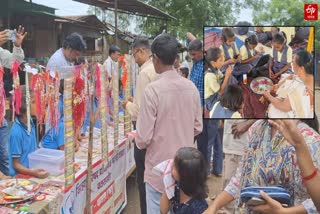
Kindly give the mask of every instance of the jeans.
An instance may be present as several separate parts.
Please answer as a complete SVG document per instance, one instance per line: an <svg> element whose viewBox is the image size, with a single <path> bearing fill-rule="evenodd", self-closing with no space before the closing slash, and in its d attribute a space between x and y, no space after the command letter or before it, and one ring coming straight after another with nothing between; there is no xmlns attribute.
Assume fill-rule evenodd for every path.
<svg viewBox="0 0 320 214"><path fill-rule="evenodd" d="M219 120L211 120L208 124L208 145L207 149L208 153L207 152L208 170L208 175L210 172L210 168L211 156L213 152L213 157L212 164L213 168L212 170L212 174L219 175L223 174L222 173L223 165L223 157L222 144L222 140L221 129L218 128Z"/></svg>
<svg viewBox="0 0 320 214"><path fill-rule="evenodd" d="M0 170L3 174L8 175L9 175L9 159L8 155L9 143L10 129L6 120L5 119L3 126L0 127Z"/></svg>
<svg viewBox="0 0 320 214"><path fill-rule="evenodd" d="M134 146L134 157L136 165L136 180L138 187L139 196L140 202L140 210L141 214L145 214L147 213L146 204L146 192L144 180L145 162L145 157L146 151L145 149L141 150L135 145ZM136 124L137 123L133 122L133 127L135 131L136 129Z"/></svg>
<svg viewBox="0 0 320 214"><path fill-rule="evenodd" d="M203 154L205 160L207 160L208 150L208 122L209 124L210 120L203 120L203 129L202 133L200 133L197 137L197 147L199 151Z"/></svg>
<svg viewBox="0 0 320 214"><path fill-rule="evenodd" d="M142 150L138 149L136 145L134 147L134 157L136 165L136 181L138 185L139 196L140 200L140 208L141 214L146 214L146 192L144 180L145 162L145 156L146 150Z"/></svg>
<svg viewBox="0 0 320 214"><path fill-rule="evenodd" d="M162 194L153 188L150 184L146 183L145 188L146 186L146 190L147 208L147 214L156 214L160 213L160 202Z"/></svg>

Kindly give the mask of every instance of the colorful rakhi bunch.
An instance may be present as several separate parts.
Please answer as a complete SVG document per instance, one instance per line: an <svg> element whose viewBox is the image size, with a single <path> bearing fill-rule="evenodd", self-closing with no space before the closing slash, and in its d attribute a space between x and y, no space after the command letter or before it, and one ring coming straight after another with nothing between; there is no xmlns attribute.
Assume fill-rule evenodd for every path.
<svg viewBox="0 0 320 214"><path fill-rule="evenodd" d="M126 61L125 56L121 56L119 57L119 61L121 64L122 73L121 82L124 90L126 88L127 84L128 75L128 71Z"/></svg>
<svg viewBox="0 0 320 214"><path fill-rule="evenodd" d="M83 79L81 77L81 70L80 66L77 66L75 70L75 79L73 87L72 99L72 103L73 107L72 110L73 115L74 127L76 131L79 131L81 127L85 117L85 110L86 112L85 106L86 106L85 102L86 100L84 91L85 87L85 83Z"/></svg>
<svg viewBox="0 0 320 214"><path fill-rule="evenodd" d="M46 117L44 118L49 118L50 127L55 127L56 130L58 130L58 125L60 118L59 99L60 95L59 91L60 85L60 76L58 71L56 71L54 77L51 77L51 75L49 75L50 71L47 71L44 79L46 84L45 87L45 100L46 106L48 110L47 113L50 114Z"/></svg>
<svg viewBox="0 0 320 214"><path fill-rule="evenodd" d="M131 66L131 60L129 56L127 55L125 56L123 56L120 61L121 63L121 69L123 70L121 79L123 87L124 94L124 98L125 100L131 97L131 90L130 73L127 71L131 69L130 64ZM131 131L131 119L130 115L126 110L124 113L124 135ZM127 63L128 62L130 63Z"/></svg>
<svg viewBox="0 0 320 214"><path fill-rule="evenodd" d="M46 95L45 90L46 80L48 79L49 73L44 70L43 72L42 69L39 69L39 72L33 74L31 81L31 89L33 93L35 104L35 111L37 119L38 125L42 124L45 122L46 110ZM41 128L43 126L40 126L40 130Z"/></svg>
<svg viewBox="0 0 320 214"><path fill-rule="evenodd" d="M21 91L19 73L18 75L20 64L19 66L19 62L15 61L16 62L13 62L11 67L11 71L13 75L13 88L12 105L13 110L12 115L12 120L14 120L15 113L19 114L20 112L21 102L22 96Z"/></svg>

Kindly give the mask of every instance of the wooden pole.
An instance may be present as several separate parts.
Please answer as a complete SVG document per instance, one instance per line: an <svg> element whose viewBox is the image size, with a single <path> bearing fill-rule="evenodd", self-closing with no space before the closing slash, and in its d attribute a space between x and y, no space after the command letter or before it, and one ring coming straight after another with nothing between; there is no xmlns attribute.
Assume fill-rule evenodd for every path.
<svg viewBox="0 0 320 214"><path fill-rule="evenodd" d="M118 35L117 31L118 27L118 19L117 15L118 11L118 0L115 0L115 42L117 46L118 44Z"/></svg>
<svg viewBox="0 0 320 214"><path fill-rule="evenodd" d="M119 66L121 66L120 63L117 62L113 67L112 78L113 85L112 86L112 91L113 109L113 113L114 131L114 147L116 148L118 144L119 132Z"/></svg>
<svg viewBox="0 0 320 214"><path fill-rule="evenodd" d="M89 136L88 152L87 169L87 177L86 196L86 214L90 214L92 213L91 206L91 194L92 174L92 167L93 139L94 116L94 109L95 89L95 72L93 72L91 77L92 89L90 92L90 117Z"/></svg>
<svg viewBox="0 0 320 214"><path fill-rule="evenodd" d="M28 73L29 72L25 71L25 82L26 92L26 96L27 112L27 127L28 133L31 133L31 126L30 122L31 118L30 111L30 100L31 100L30 96L29 83Z"/></svg>
<svg viewBox="0 0 320 214"><path fill-rule="evenodd" d="M68 78L70 79L64 79L64 93L63 97L64 109L63 107L64 113L64 123L65 137L64 135L65 143L65 188L68 189L73 185L75 176L74 173L74 162L75 146L74 133L72 115L72 94L73 82L73 78ZM53 117L53 115L50 116Z"/></svg>
<svg viewBox="0 0 320 214"><path fill-rule="evenodd" d="M128 75L127 77L126 88L123 89L125 94L124 95L124 100L129 99L127 98L131 97L131 63L132 61L130 56L129 55L125 55L125 59L127 68ZM124 135L125 137L128 132L131 132L131 118L129 112L124 109Z"/></svg>
<svg viewBox="0 0 320 214"><path fill-rule="evenodd" d="M100 111L101 131L101 150L103 163L106 163L108 159L108 152L109 154L108 145L108 134L107 127L108 129L107 122L108 118L107 117L107 96L108 84L108 80L106 76L106 72L102 69L102 65L99 69L100 69L100 78L101 92L101 96L99 99L100 107Z"/></svg>

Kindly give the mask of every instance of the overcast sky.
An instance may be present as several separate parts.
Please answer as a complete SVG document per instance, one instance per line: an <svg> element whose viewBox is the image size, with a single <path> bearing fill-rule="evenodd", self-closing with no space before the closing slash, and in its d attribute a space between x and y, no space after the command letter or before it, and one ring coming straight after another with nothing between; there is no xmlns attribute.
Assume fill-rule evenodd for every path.
<svg viewBox="0 0 320 214"><path fill-rule="evenodd" d="M60 16L77 15L86 15L87 13L88 5L77 2L70 0L31 0L35 3L44 5L55 8L56 9L56 14ZM242 9L238 18L239 21L247 21L252 22L252 10L248 9Z"/></svg>

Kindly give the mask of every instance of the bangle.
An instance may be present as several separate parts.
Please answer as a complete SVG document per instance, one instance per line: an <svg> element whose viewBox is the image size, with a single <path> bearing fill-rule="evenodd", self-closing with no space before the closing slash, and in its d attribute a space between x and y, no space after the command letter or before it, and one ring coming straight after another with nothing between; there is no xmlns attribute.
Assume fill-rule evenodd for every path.
<svg viewBox="0 0 320 214"><path fill-rule="evenodd" d="M307 176L303 177L301 173L302 180L305 182L308 181L312 179L317 175L318 170L316 167L313 172L311 172L313 173Z"/></svg>

